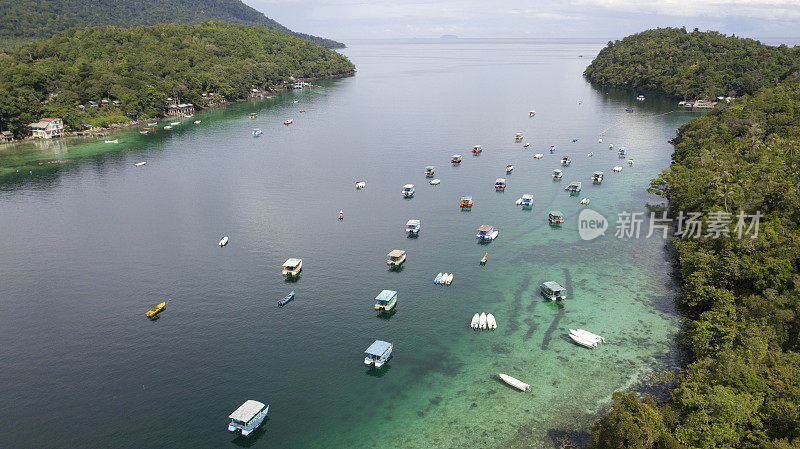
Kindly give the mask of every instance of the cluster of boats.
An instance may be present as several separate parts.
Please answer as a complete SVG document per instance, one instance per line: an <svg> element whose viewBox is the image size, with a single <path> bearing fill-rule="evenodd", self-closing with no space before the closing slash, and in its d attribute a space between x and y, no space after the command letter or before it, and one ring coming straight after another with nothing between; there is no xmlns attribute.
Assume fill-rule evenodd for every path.
<svg viewBox="0 0 800 449"><path fill-rule="evenodd" d="M480 313L475 313L471 321L470 326L472 329L481 330L493 330L497 328L497 324L495 318L493 314L487 314L484 312Z"/></svg>
<svg viewBox="0 0 800 449"><path fill-rule="evenodd" d="M452 273L443 273L441 272L437 274L437 275L434 279L433 283L439 285L449 285L453 282L454 274Z"/></svg>

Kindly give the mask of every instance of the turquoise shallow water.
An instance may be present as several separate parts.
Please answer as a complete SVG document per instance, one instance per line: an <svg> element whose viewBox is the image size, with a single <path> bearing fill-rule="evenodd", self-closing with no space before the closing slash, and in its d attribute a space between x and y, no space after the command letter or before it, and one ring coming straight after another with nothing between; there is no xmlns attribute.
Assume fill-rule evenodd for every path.
<svg viewBox="0 0 800 449"><path fill-rule="evenodd" d="M387 42L356 42L344 51L360 69L355 77L318 82L322 86L202 113L172 130L141 137L135 130L117 132L119 150L108 153L105 143L73 140L2 148L0 164L8 174L0 182L1 341L0 396L7 399L0 425L0 447L220 447L234 445L260 447L551 447L559 434L586 431L593 415L607 405L613 390L638 387L652 371L676 365L672 338L677 329L665 242L659 239L615 239L616 213L645 211L648 181L669 164L674 129L695 115L653 95L638 103L635 94L591 87L580 74L603 43L543 41ZM271 403L270 420L250 441L226 433L227 415L249 397ZM582 196L612 223L607 235L587 243L578 238L577 221ZM394 341L396 354L379 374L363 368L361 353L375 338ZM594 351L576 346L566 337L568 327L582 327L604 335L609 342ZM372 298L383 289L398 290L398 311L389 319L375 317ZM569 298L559 305L542 300L535 290L546 279L567 286ZM287 283L280 277L280 264L288 257L303 257L306 269L298 283ZM473 332L467 324L474 313L483 311L497 316L497 332ZM399 273L386 270L384 255L395 248L408 250L408 261ZM497 240L483 246L474 240L476 227L491 223L501 232ZM499 371L531 383L533 392L523 394L497 381ZM165 297L174 298L158 321L148 322L142 313ZM549 177L564 153L574 160L559 184ZM423 220L419 239L406 239L402 228L410 217ZM568 223L553 229L545 222L548 209L564 210ZM436 287L431 280L440 270L456 273L452 287ZM626 146L636 165L626 166L607 145ZM80 155L64 164L29 165L46 151L55 160ZM534 209L525 212L513 204L523 193L534 193ZM428 186L422 168L434 164L440 186ZM458 199L466 193L476 200L472 212L458 211ZM571 197L562 188L571 181L583 181L583 194ZM405 201L399 193L404 183L416 183L417 196ZM297 298L280 310L274 303L294 288ZM591 185L589 177L595 169L607 172L602 186ZM491 189L496 177L509 178L504 194ZM514 132L524 132L529 150L513 141ZM454 152L465 155L460 167L447 163ZM482 156L468 154L473 144L483 144ZM231 237L226 249L215 246L223 234ZM253 126L265 130L258 140L249 135ZM354 181L367 180L367 189L354 191ZM517 169L506 177L504 167L511 162ZM488 250L488 265L477 263Z"/></svg>

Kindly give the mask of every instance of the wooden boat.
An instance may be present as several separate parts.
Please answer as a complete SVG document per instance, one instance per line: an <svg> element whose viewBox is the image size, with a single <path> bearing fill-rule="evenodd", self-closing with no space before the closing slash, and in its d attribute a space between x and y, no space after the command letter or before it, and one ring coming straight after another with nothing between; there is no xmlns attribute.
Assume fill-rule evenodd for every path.
<svg viewBox="0 0 800 449"><path fill-rule="evenodd" d="M486 263L488 260L488 252L485 252L485 253L481 259L480 262L481 265L487 264Z"/></svg>
<svg viewBox="0 0 800 449"><path fill-rule="evenodd" d="M227 245L229 241L229 237L228 236L224 236L220 241L218 244L221 247L223 247Z"/></svg>
<svg viewBox="0 0 800 449"><path fill-rule="evenodd" d="M531 389L530 385L508 375L499 372L499 377L506 383L509 385L522 391L530 391Z"/></svg>
<svg viewBox="0 0 800 449"><path fill-rule="evenodd" d="M495 330L497 327L496 319L495 319L494 315L490 313L491 314L487 314L487 328L490 330Z"/></svg>
<svg viewBox="0 0 800 449"><path fill-rule="evenodd" d="M134 166L136 167L140 167L146 165L147 162L146 161L142 161L142 162L135 163Z"/></svg>
<svg viewBox="0 0 800 449"><path fill-rule="evenodd" d="M154 318L160 313L166 309L166 303L168 302L163 302L156 305L146 312L146 317L150 319Z"/></svg>
<svg viewBox="0 0 800 449"><path fill-rule="evenodd" d="M478 329L479 327L479 323L480 317L479 313L475 313L471 321L470 326L473 329Z"/></svg>
<svg viewBox="0 0 800 449"><path fill-rule="evenodd" d="M373 366L376 368L380 368L387 362L393 351L393 343L377 340L365 351L364 365Z"/></svg>
<svg viewBox="0 0 800 449"><path fill-rule="evenodd" d="M282 306L294 299L295 293L294 289L287 295L281 299L277 302L278 306Z"/></svg>
<svg viewBox="0 0 800 449"><path fill-rule="evenodd" d="M257 401L252 400L248 400L228 416L231 420L228 426L229 432L239 433L243 436L247 436L262 424L268 414L269 406Z"/></svg>
<svg viewBox="0 0 800 449"><path fill-rule="evenodd" d="M376 302L373 308L379 312L389 312L394 309L397 301L397 292L390 290L383 290L375 299Z"/></svg>

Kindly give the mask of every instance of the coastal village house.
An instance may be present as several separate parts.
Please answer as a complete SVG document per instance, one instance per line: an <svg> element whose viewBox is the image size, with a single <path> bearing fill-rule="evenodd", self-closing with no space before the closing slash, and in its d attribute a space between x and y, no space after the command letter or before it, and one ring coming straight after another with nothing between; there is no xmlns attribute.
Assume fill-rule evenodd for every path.
<svg viewBox="0 0 800 449"><path fill-rule="evenodd" d="M194 105L190 103L179 103L179 99L167 98L167 105L165 108L165 114L168 116L188 116L194 114L195 110Z"/></svg>
<svg viewBox="0 0 800 449"><path fill-rule="evenodd" d="M14 137L12 132L8 131L4 131L0 132L0 143L10 142L14 140Z"/></svg>
<svg viewBox="0 0 800 449"><path fill-rule="evenodd" d="M31 132L32 138L37 138L48 139L56 137L62 137L64 134L64 126L61 118L43 118L38 122L27 125Z"/></svg>

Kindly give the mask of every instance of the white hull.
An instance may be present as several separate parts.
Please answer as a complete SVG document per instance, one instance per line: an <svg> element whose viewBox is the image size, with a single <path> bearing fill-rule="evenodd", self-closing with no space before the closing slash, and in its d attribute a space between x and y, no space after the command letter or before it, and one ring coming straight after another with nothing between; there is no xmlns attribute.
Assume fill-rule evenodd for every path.
<svg viewBox="0 0 800 449"><path fill-rule="evenodd" d="M201 120L197 120L192 123L197 124L201 123Z"/></svg>
<svg viewBox="0 0 800 449"><path fill-rule="evenodd" d="M179 125L182 123L180 122L171 122L170 125L172 126Z"/></svg>
<svg viewBox="0 0 800 449"><path fill-rule="evenodd" d="M580 345L594 350L597 346L597 341L588 339L587 338L570 333L569 335L572 340L576 343Z"/></svg>
<svg viewBox="0 0 800 449"><path fill-rule="evenodd" d="M492 314L487 314L487 328L491 330L493 330L497 328L497 324L495 318Z"/></svg>
<svg viewBox="0 0 800 449"><path fill-rule="evenodd" d="M434 284L438 284L442 277L443 277L443 273L440 272L435 278L434 280Z"/></svg>
<svg viewBox="0 0 800 449"><path fill-rule="evenodd" d="M229 237L227 236L226 236L222 238L219 243L218 243L220 247L223 247L227 245L229 241Z"/></svg>
<svg viewBox="0 0 800 449"><path fill-rule="evenodd" d="M450 272L444 282L445 285L449 285L452 283L454 276L454 274Z"/></svg>
<svg viewBox="0 0 800 449"><path fill-rule="evenodd" d="M140 167L146 165L146 161L142 161L144 162L139 162L134 164L135 167Z"/></svg>
<svg viewBox="0 0 800 449"><path fill-rule="evenodd" d="M520 198L515 201L515 205L519 206L522 202L522 199Z"/></svg>
<svg viewBox="0 0 800 449"><path fill-rule="evenodd" d="M599 343L605 343L605 339L601 336L582 329L569 329L570 333L580 337L584 337L584 338L597 341Z"/></svg>
<svg viewBox="0 0 800 449"><path fill-rule="evenodd" d="M479 327L480 316L477 312L473 317L470 325L472 329L478 329Z"/></svg>
<svg viewBox="0 0 800 449"><path fill-rule="evenodd" d="M482 330L487 328L487 317L485 313L481 313L481 314L479 318L479 328L482 329Z"/></svg>
<svg viewBox="0 0 800 449"><path fill-rule="evenodd" d="M494 240L499 235L499 231L496 230L492 232L489 237L490 240Z"/></svg>
<svg viewBox="0 0 800 449"><path fill-rule="evenodd" d="M541 159L543 156L543 154L539 153L532 156L536 159Z"/></svg>
<svg viewBox="0 0 800 449"><path fill-rule="evenodd" d="M430 185L436 185L440 184L440 180L438 179L434 179L430 181Z"/></svg>
<svg viewBox="0 0 800 449"><path fill-rule="evenodd" d="M616 166L611 170L614 172L621 172L623 168L622 166Z"/></svg>
<svg viewBox="0 0 800 449"><path fill-rule="evenodd" d="M366 184L366 182L364 181L358 181L360 182L356 182L355 187L358 190L365 188Z"/></svg>
<svg viewBox="0 0 800 449"><path fill-rule="evenodd" d="M115 140L105 140L105 143L118 143L118 139L113 139Z"/></svg>
<svg viewBox="0 0 800 449"><path fill-rule="evenodd" d="M530 391L531 389L530 385L508 375L499 372L499 377L506 383L509 385L522 391Z"/></svg>
<svg viewBox="0 0 800 449"><path fill-rule="evenodd" d="M441 285L445 285L444 284L446 280L449 275L450 274L445 272L439 280L439 282L437 282Z"/></svg>

